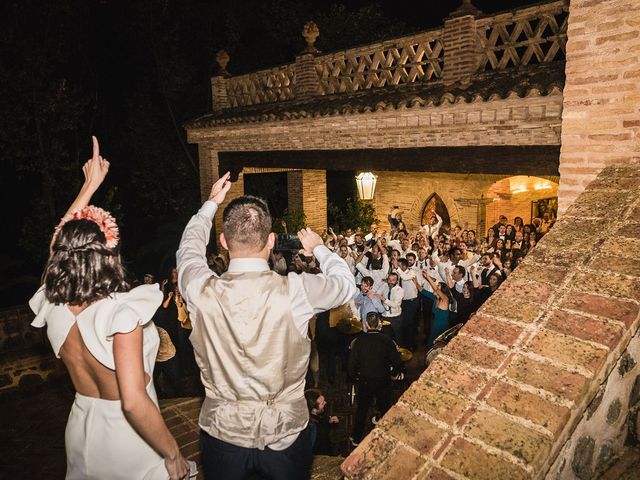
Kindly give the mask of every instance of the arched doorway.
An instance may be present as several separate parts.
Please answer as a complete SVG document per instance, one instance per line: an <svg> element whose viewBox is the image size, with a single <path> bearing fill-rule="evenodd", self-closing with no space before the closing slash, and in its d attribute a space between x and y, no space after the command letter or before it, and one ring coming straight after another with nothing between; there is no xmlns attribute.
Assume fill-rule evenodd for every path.
<svg viewBox="0 0 640 480"><path fill-rule="evenodd" d="M430 220L434 212L438 214L442 218L443 222L441 230L449 232L451 227L449 212L445 204L439 195L434 192L425 202L420 219L421 225L427 224Z"/></svg>
<svg viewBox="0 0 640 480"><path fill-rule="evenodd" d="M489 201L486 206L486 229L497 223L500 215L505 215L509 223L513 223L514 218L519 215L525 223L531 223L535 217L541 217L548 212L553 220L557 214L557 201L558 183L549 178L530 176L513 176L502 179L490 186L486 196Z"/></svg>

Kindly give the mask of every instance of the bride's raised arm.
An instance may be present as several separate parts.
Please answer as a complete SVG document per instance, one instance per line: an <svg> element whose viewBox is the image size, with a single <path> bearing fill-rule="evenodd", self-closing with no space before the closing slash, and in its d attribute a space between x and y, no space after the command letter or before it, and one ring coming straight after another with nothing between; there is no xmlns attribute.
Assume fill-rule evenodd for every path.
<svg viewBox="0 0 640 480"><path fill-rule="evenodd" d="M100 155L98 139L92 135L93 147L93 153L92 158L85 162L82 168L85 179L83 184L77 196L65 214L65 216L69 215L89 205L93 195L104 181L109 169L109 162Z"/></svg>

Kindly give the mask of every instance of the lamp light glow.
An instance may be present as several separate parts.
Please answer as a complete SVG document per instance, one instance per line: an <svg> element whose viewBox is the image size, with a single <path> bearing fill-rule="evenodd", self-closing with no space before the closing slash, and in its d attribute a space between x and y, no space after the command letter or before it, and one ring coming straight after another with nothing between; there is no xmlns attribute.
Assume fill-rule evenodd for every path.
<svg viewBox="0 0 640 480"><path fill-rule="evenodd" d="M374 195L377 181L377 176L370 172L361 172L355 177L358 193L361 200L369 201L373 200Z"/></svg>

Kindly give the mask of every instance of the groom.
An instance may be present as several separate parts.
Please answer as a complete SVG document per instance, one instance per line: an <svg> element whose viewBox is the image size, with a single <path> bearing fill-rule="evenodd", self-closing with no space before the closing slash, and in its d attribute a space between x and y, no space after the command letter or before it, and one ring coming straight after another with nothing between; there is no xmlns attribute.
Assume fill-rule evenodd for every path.
<svg viewBox="0 0 640 480"><path fill-rule="evenodd" d="M192 218L184 231L177 255L179 288L188 304L194 331L190 335L206 394L200 415L202 461L206 479L244 479L256 474L270 478L298 480L309 477L312 458L312 448L308 425L309 416L304 395L305 378L310 354L309 321L314 314L342 305L354 296L356 290L353 278L346 263L325 247L320 235L307 228L297 233L307 255L315 255L323 273L281 276L269 269L267 261L275 242L275 235L271 231L272 220L265 201L255 197L245 196L232 200L223 212L223 229L219 242L229 251L230 261L228 271L218 278L208 267L205 254L213 218L230 187L228 172L213 185L209 199Z"/></svg>

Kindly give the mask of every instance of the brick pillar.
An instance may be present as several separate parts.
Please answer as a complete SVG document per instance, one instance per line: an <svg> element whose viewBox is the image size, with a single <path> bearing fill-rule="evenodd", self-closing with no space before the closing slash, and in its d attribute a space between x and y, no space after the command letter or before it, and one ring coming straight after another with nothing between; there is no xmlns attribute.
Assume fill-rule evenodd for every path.
<svg viewBox="0 0 640 480"><path fill-rule="evenodd" d="M306 214L307 225L316 231L320 232L327 227L326 172L323 170L302 170L287 172L288 194L288 207L289 211L302 211Z"/></svg>
<svg viewBox="0 0 640 480"><path fill-rule="evenodd" d="M640 163L640 9L636 0L577 0L569 3L568 38L566 53L566 79L563 96L560 166L559 213L563 213L575 199L605 166L617 163Z"/></svg>
<svg viewBox="0 0 640 480"><path fill-rule="evenodd" d="M227 88L227 79L225 75L219 74L212 77L211 76L211 80L212 106L214 110L219 110L231 107L228 97Z"/></svg>
<svg viewBox="0 0 640 480"><path fill-rule="evenodd" d="M296 57L295 66L295 77L296 79L294 87L296 100L304 100L309 99L320 94L320 85L317 73L315 67L315 53L304 52Z"/></svg>
<svg viewBox="0 0 640 480"><path fill-rule="evenodd" d="M212 145L205 143L198 144L200 179L201 202L204 202L209 196L212 184L219 178L219 163L218 152L213 149Z"/></svg>
<svg viewBox="0 0 640 480"><path fill-rule="evenodd" d="M296 171L291 171L287 172L288 207L289 212L294 211L303 211L303 173L300 169Z"/></svg>
<svg viewBox="0 0 640 480"><path fill-rule="evenodd" d="M208 199L213 183L219 178L219 160L218 153L211 144L203 143L198 145L199 157L201 201L203 202ZM240 196L244 195L244 183L243 174L241 171L237 181L232 184L231 188L226 197L226 200L220 206L219 210L214 219L214 228L212 232L211 244L219 245L218 240L218 236L222 229L222 211L231 200Z"/></svg>
<svg viewBox="0 0 640 480"><path fill-rule="evenodd" d="M226 51L222 50L216 54L216 61L219 67L219 71L211 78L212 106L213 110L222 110L231 106L229 101L227 87L227 80L230 75L226 68L230 60L229 54Z"/></svg>
<svg viewBox="0 0 640 480"><path fill-rule="evenodd" d="M474 74L477 68L479 60L479 46L476 37L475 17L482 12L472 6L470 2L465 1L459 9L454 12L444 21L443 38L444 57L443 78L444 83L453 83L466 80Z"/></svg>

